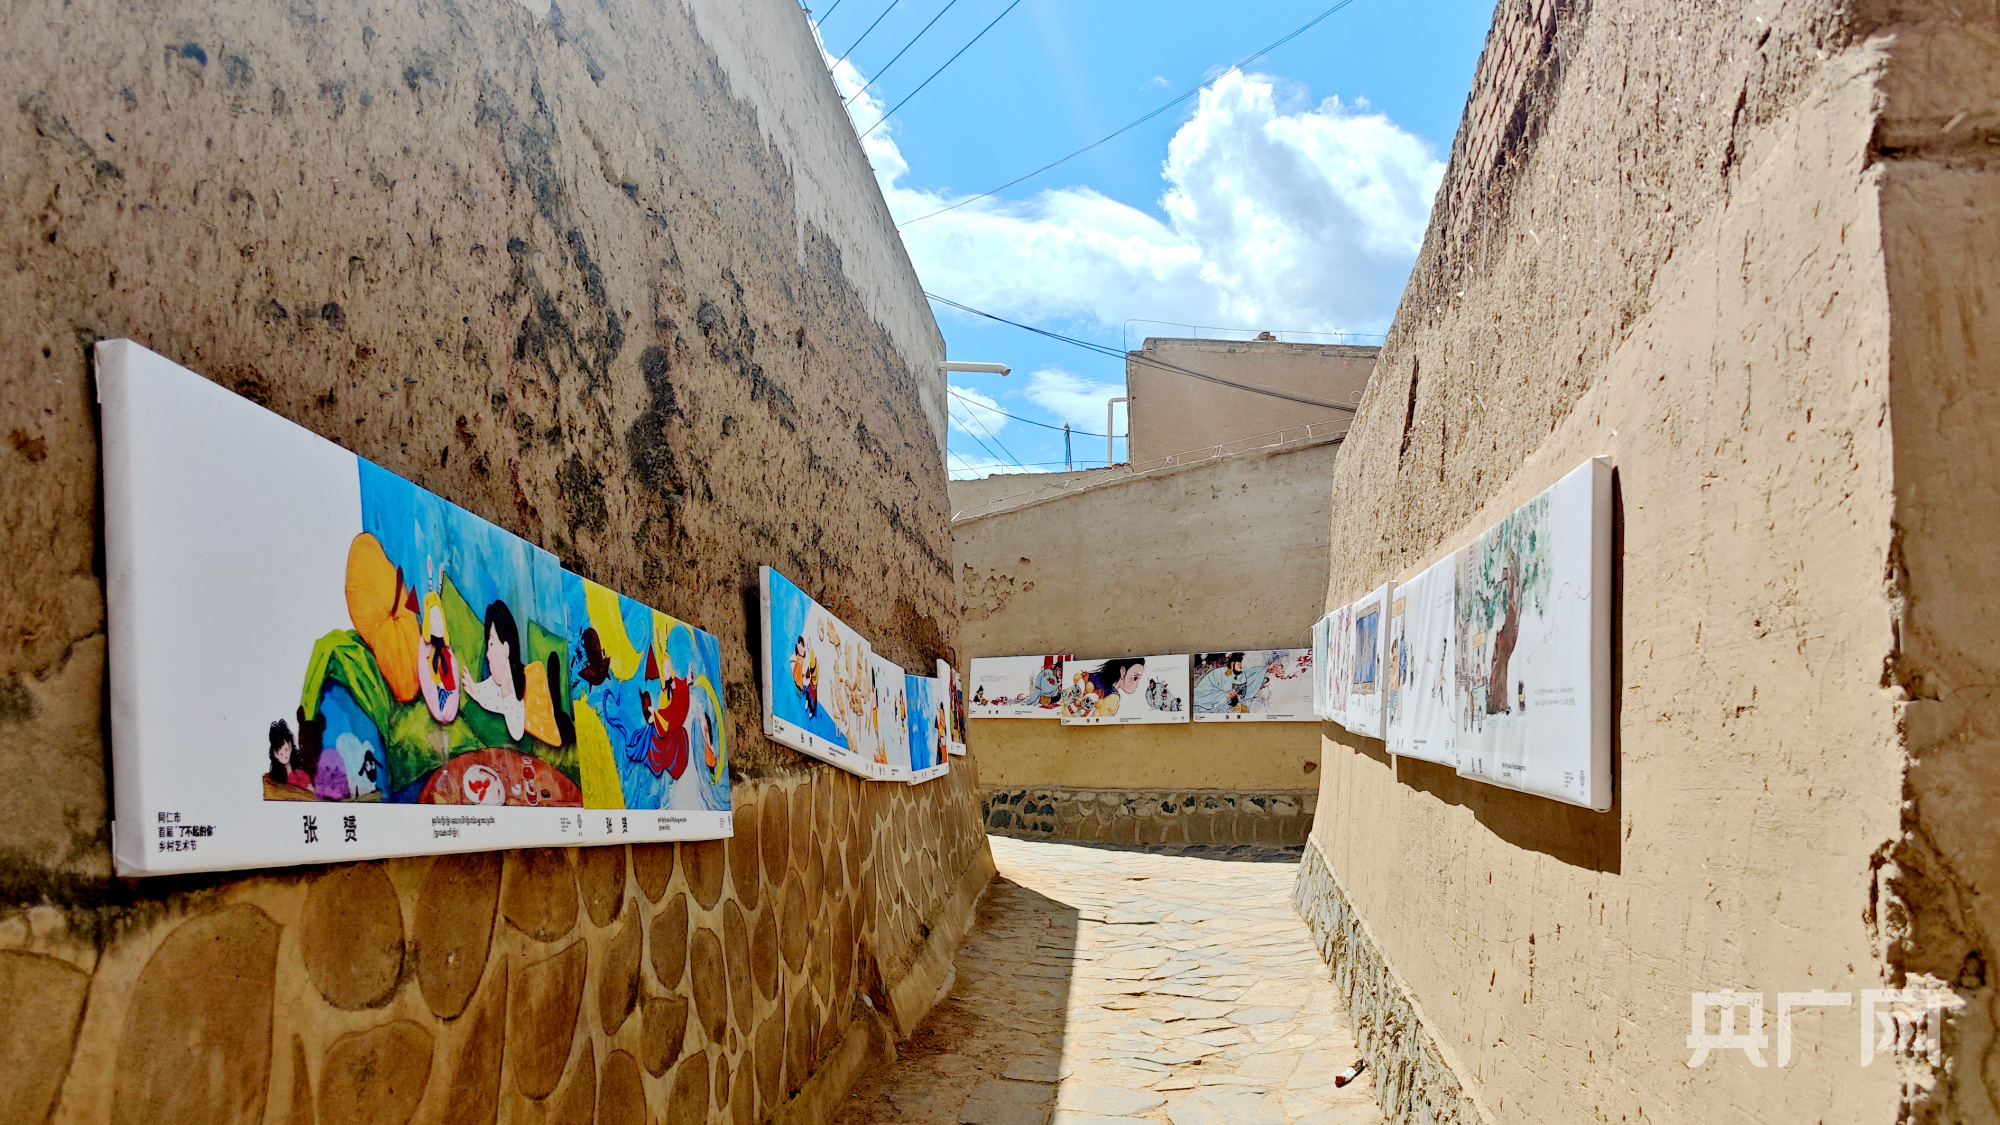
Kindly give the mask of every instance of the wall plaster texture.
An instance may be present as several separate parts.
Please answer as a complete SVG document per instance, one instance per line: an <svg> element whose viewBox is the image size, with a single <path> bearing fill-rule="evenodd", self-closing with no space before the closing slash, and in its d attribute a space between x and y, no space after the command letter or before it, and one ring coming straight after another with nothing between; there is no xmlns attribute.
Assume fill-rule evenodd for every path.
<svg viewBox="0 0 2000 1125"><path fill-rule="evenodd" d="M1328 735L1315 842L1331 877L1301 879L1302 907L1322 925L1362 1019L1385 971L1403 983L1411 1003L1368 1048L1381 1074L1422 1082L1425 1096L1384 1097L1395 1121L1431 1120L1425 1105L1513 1120L1993 1121L2000 1118L1992 960L2000 854L1993 845L2000 669L1990 534L2000 510L1993 417L2000 327L1993 300L2000 219L2000 10L1992 2L1596 3L1502 0L1420 258L1334 476L1330 604L1429 562L1593 454L1618 465L1617 806L1599 815L1476 784L1338 731ZM1945 1064L1858 1058L1855 1012L1802 1016L1792 1066L1754 1068L1739 1051L1687 1068L1692 992L1856 990L1947 983L1967 1002L1945 1025Z"/></svg>
<svg viewBox="0 0 2000 1125"><path fill-rule="evenodd" d="M949 981L949 949L992 869L978 822L976 761L925 787L864 786L761 739L755 668L756 565L776 564L900 663L915 668L958 656L942 446L942 343L798 6L775 1L426 4L388 10L336 0L213 4L19 3L0 13L10 112L0 148L0 506L0 765L14 780L0 832L0 1121L490 1122L807 1120L881 1051L882 1020L904 1035ZM105 648L90 344L125 335L550 549L568 566L721 636L737 771L738 837L726 843L527 852L134 882L110 878L103 708Z"/></svg>

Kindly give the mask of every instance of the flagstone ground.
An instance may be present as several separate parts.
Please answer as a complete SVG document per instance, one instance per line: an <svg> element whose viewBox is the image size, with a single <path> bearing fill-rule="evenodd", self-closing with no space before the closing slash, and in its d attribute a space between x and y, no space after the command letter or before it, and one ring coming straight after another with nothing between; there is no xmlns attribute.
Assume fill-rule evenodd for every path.
<svg viewBox="0 0 2000 1125"><path fill-rule="evenodd" d="M992 837L999 876L981 904L978 925L958 954L953 992L901 1049L899 1061L860 1082L838 1120L843 1125L1121 1125L1141 1120L1196 1125L1372 1125L1382 1120L1368 1075L1338 1090L1333 1077L1359 1058L1342 1005L1291 899L1298 852L1247 848L1184 848L1170 854Z"/></svg>

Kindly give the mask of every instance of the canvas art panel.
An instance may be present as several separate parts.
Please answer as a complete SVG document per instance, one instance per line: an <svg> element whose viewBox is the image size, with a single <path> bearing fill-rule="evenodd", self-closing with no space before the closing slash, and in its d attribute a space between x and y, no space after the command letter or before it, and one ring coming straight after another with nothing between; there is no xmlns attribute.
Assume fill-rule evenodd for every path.
<svg viewBox="0 0 2000 1125"><path fill-rule="evenodd" d="M565 608L574 634L566 687L574 726L583 805L591 809L658 808L691 810L727 808L728 753L719 641L714 636L571 572L562 575Z"/></svg>
<svg viewBox="0 0 2000 1125"><path fill-rule="evenodd" d="M910 764L909 784L920 784L949 773L949 754L944 727L945 708L937 678L905 674L905 695L907 711L906 743Z"/></svg>
<svg viewBox="0 0 2000 1125"><path fill-rule="evenodd" d="M1064 694L1059 708L1062 722L1069 725L1106 725L1140 723L1188 723L1189 656L1181 654L1080 660L1073 658L1064 663Z"/></svg>
<svg viewBox="0 0 2000 1125"><path fill-rule="evenodd" d="M1191 720L1197 722L1288 721L1309 722L1314 718L1312 711L1316 665L1312 648L1292 649L1219 651L1193 654L1191 668Z"/></svg>
<svg viewBox="0 0 2000 1125"><path fill-rule="evenodd" d="M1328 703L1328 719L1343 726L1347 724L1347 702L1351 679L1353 656L1351 634L1353 604L1346 604L1333 611L1328 618L1328 643L1329 658L1327 664Z"/></svg>
<svg viewBox="0 0 2000 1125"><path fill-rule="evenodd" d="M526 846L727 836L731 833L723 714L690 698L682 726L690 756L716 756L719 781L653 800L602 787L602 802L623 814L609 821L588 815L572 688L575 650L562 570L551 554L127 340L99 343L97 370L103 432L115 861L121 874L142 875ZM708 674L719 681L719 647L707 636Z"/></svg>
<svg viewBox="0 0 2000 1125"><path fill-rule="evenodd" d="M1601 811L1611 805L1611 466L1598 457L1583 464L1493 526L1458 553L1453 591L1460 774Z"/></svg>
<svg viewBox="0 0 2000 1125"><path fill-rule="evenodd" d="M876 702L871 716L883 767L881 781L908 782L913 776L909 732L909 709L905 672L900 666L871 652L871 673Z"/></svg>
<svg viewBox="0 0 2000 1125"><path fill-rule="evenodd" d="M946 702L946 739L950 756L964 756L967 752L965 727L966 721L966 701L962 679L957 669L940 658L936 663L937 673L936 677L944 689Z"/></svg>
<svg viewBox="0 0 2000 1125"><path fill-rule="evenodd" d="M776 742L871 780L886 774L886 757L879 762L874 741L874 691L870 661L872 645L774 568L760 568L765 734Z"/></svg>
<svg viewBox="0 0 2000 1125"><path fill-rule="evenodd" d="M1385 650L1388 633L1391 586L1385 584L1352 605L1347 647L1351 653L1349 666L1345 726L1352 733L1373 738L1383 738L1382 712L1387 690Z"/></svg>
<svg viewBox="0 0 2000 1125"><path fill-rule="evenodd" d="M1062 663L1070 658L1067 653L1010 657L974 658L970 663L968 715L980 718L1035 718L1058 719L1062 689Z"/></svg>
<svg viewBox="0 0 2000 1125"><path fill-rule="evenodd" d="M1309 635L1309 642L1314 660L1312 683L1312 711L1314 718L1322 720L1329 718L1328 695L1329 662L1327 648L1329 617L1323 616L1314 623Z"/></svg>
<svg viewBox="0 0 2000 1125"><path fill-rule="evenodd" d="M1390 669L1391 688L1385 715L1386 740L1391 753L1457 767L1453 611L1456 571L1456 555L1438 561L1405 583L1395 584L1391 610Z"/></svg>

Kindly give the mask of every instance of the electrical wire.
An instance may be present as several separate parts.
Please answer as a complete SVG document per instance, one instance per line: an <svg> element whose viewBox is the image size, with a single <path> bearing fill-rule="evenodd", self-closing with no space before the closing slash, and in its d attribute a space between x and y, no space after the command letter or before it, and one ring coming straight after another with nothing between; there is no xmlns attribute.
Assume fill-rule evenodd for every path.
<svg viewBox="0 0 2000 1125"><path fill-rule="evenodd" d="M834 4L827 9L826 13L813 22L815 28L823 25L824 19L831 16L844 0L835 0Z"/></svg>
<svg viewBox="0 0 2000 1125"><path fill-rule="evenodd" d="M1018 467L1026 468L1011 452L990 428L974 413L967 411L965 417L979 426L982 431L992 439L1006 457ZM971 401L963 399L963 395L954 397L961 397L961 401Z"/></svg>
<svg viewBox="0 0 2000 1125"><path fill-rule="evenodd" d="M996 413L1013 420L1059 432L1069 431L1073 436L1100 438L1107 435L1058 426L1022 417L968 398L953 391L949 391L952 395L981 409Z"/></svg>
<svg viewBox="0 0 2000 1125"><path fill-rule="evenodd" d="M1270 44L1246 57L1213 78L1183 93L1105 136L1041 167L989 190L953 203L947 206L902 222L898 230L989 197L1042 174L1104 144L1194 97L1228 75L1237 72L1292 40L1347 6L1355 0L1340 0L1335 4L1304 24Z"/></svg>
<svg viewBox="0 0 2000 1125"><path fill-rule="evenodd" d="M911 47L956 4L959 0L948 0L945 6L882 67L864 85L848 98L843 100L843 107L849 104L874 85Z"/></svg>
<svg viewBox="0 0 2000 1125"><path fill-rule="evenodd" d="M829 69L835 69L853 53L900 2L900 0L891 0L890 4L883 11L854 42L840 58L836 60Z"/></svg>
<svg viewBox="0 0 2000 1125"><path fill-rule="evenodd" d="M858 140L863 140L884 123L977 42L1019 4L1022 0L1013 0L1008 6L977 34L928 77L866 130L859 135Z"/></svg>
<svg viewBox="0 0 2000 1125"><path fill-rule="evenodd" d="M1353 405L1336 403L1266 387L1231 380L1171 364L1133 352L1127 352L1018 322L925 291L928 298L955 309L1018 328L1103 355L1182 375L1235 389L1307 405L1353 413L1358 409Z"/></svg>

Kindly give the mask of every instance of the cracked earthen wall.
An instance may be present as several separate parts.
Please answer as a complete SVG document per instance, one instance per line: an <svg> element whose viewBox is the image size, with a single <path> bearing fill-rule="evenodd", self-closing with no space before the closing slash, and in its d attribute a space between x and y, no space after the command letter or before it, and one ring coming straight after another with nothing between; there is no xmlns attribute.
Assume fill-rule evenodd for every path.
<svg viewBox="0 0 2000 1125"><path fill-rule="evenodd" d="M906 667L958 655L940 410L942 343L799 8L780 2L428 3L392 8L315 0L219 5L17 3L0 15L9 111L0 152L0 717L0 767L13 778L0 829L0 1121L754 1121L803 1114L882 1047L884 1018L904 1033L949 979L949 951L990 868L979 826L974 764L923 788L860 785L761 739L753 622L757 564L775 564ZM728 843L550 851L132 882L112 880L107 835L103 596L90 343L125 335L555 552L566 566L700 625L721 637L737 761L738 837Z"/></svg>
<svg viewBox="0 0 2000 1125"><path fill-rule="evenodd" d="M2000 247L2000 11L1992 2L1501 2L1420 259L1335 474L1333 508L1355 516L1332 539L1331 604L1431 561L1593 454L1617 463L1616 806L1602 815L1477 784L1329 727L1317 826L1300 897L1346 985L1392 1121L1994 1121L2000 1097L1991 961L1996 877L1996 578L1996 268ZM1857 1007L1801 1013L1791 1065L1775 1065L1777 993L1918 985L1953 985L1967 1006L1945 1024L1943 1068L1884 1059L1860 1066ZM1726 987L1765 994L1768 1067L1734 1050L1688 1068L1691 994Z"/></svg>

